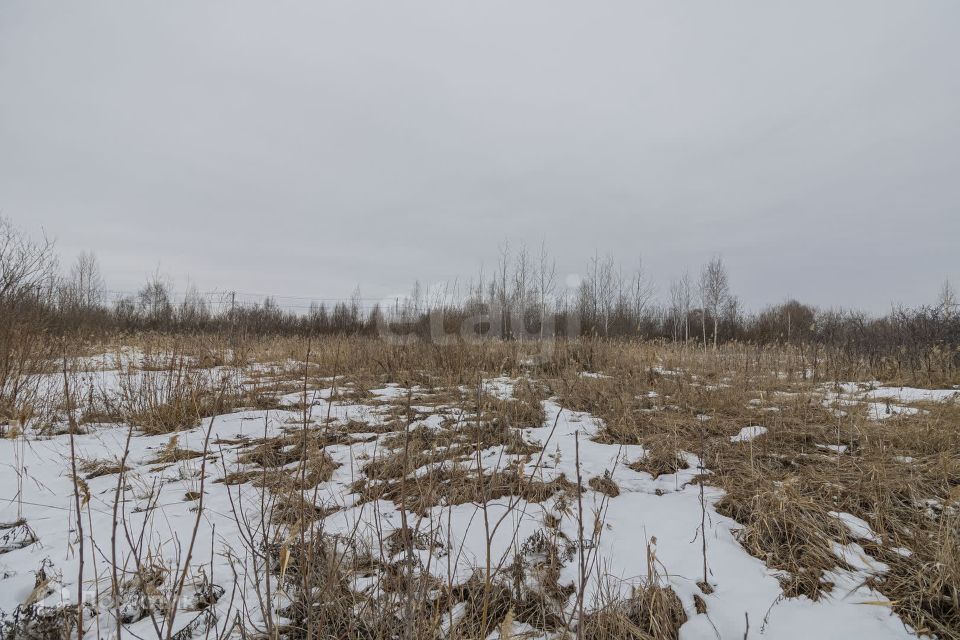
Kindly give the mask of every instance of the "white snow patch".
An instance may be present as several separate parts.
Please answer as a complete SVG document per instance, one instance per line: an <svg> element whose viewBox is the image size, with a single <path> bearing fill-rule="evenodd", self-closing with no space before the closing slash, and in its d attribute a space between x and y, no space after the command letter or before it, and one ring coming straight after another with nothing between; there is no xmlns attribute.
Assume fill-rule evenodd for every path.
<svg viewBox="0 0 960 640"><path fill-rule="evenodd" d="M907 403L920 401L943 402L960 399L960 390L952 389L925 389L909 387L880 387L866 392L863 397L874 399L888 399L903 403Z"/></svg>
<svg viewBox="0 0 960 640"><path fill-rule="evenodd" d="M867 405L868 417L872 420L882 420L901 415L916 415L921 410L911 407L907 407L886 403L869 402Z"/></svg>
<svg viewBox="0 0 960 640"><path fill-rule="evenodd" d="M755 426L742 427L740 431L736 436L731 436L730 441L735 443L740 442L748 442L768 432L768 428L761 426Z"/></svg>
<svg viewBox="0 0 960 640"><path fill-rule="evenodd" d="M867 540L879 544L881 543L881 539L872 529L866 521L851 514L846 512L838 512L832 511L828 514L838 519L844 524L852 536L858 539Z"/></svg>
<svg viewBox="0 0 960 640"><path fill-rule="evenodd" d="M598 372L583 371L579 373L579 376L584 378L599 379L610 379L611 376Z"/></svg>
<svg viewBox="0 0 960 640"><path fill-rule="evenodd" d="M834 453L843 454L847 453L848 449L847 445L821 444L816 444L817 448L834 452Z"/></svg>

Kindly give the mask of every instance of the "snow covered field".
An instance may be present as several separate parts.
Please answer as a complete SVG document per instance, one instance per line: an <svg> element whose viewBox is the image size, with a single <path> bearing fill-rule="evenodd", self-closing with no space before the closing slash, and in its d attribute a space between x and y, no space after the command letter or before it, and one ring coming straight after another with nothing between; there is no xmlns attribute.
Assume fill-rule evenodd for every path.
<svg viewBox="0 0 960 640"><path fill-rule="evenodd" d="M361 618L395 615L403 629L404 599L390 583L398 571L423 599L436 603L435 627L422 637L471 637L479 614L467 597L450 595L479 578L487 589L503 584L519 602L535 599L550 612L539 625L512 603L507 614L485 617L480 627L487 637L573 637L580 617L629 600L639 587L672 588L683 608L679 638L914 638L872 581L889 569L862 546L885 543L866 521L842 510L831 512L845 534L831 549L842 564L824 575L833 588L821 598L783 597L782 572L746 550L737 533L743 526L714 508L725 492L710 483L712 459L700 460L701 443L687 442L680 453L682 468L656 475L643 470L644 444L608 441L602 418L565 407L562 398L548 393L535 401L538 423L491 419L471 388L429 389L388 380L359 394L352 383L332 380L277 395L276 408L238 408L175 432L150 434L125 424L87 422L72 437L65 422L57 435L9 432L0 442L0 604L4 637L76 637L77 599L83 599L84 638L175 638L252 637L269 629L298 638L290 627L298 546L315 541L334 559L353 614ZM958 391L851 385L823 389L822 402L838 414L865 406L871 421L924 410L906 406L915 401L951 403ZM76 377L76 396L122 392L121 369L132 362L108 357L89 361L94 373ZM484 398L504 412L525 400L513 399L520 378L484 379ZM725 436L729 446L750 450L770 437L767 426L745 423ZM824 456L844 456L847 444L823 442ZM776 412L776 398L768 399L756 414ZM601 384L607 375L586 372L581 377ZM404 463L397 474L387 469L399 458Z"/></svg>

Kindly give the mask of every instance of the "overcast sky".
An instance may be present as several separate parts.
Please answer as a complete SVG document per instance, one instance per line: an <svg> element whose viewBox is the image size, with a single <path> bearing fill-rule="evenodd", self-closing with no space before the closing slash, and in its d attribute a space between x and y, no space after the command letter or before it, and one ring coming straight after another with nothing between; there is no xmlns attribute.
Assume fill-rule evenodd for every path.
<svg viewBox="0 0 960 640"><path fill-rule="evenodd" d="M133 289L157 268L181 284L189 277L204 290L213 288L314 297L348 297L357 284L370 297L407 290L415 278L429 283L492 268L501 241L549 246L563 274L584 270L589 255L609 253L629 267L641 256L664 293L671 277L720 253L729 265L734 290L750 308L794 296L812 303L883 311L892 302L931 303L945 277L960 283L960 1L737 2L481 0L297 2L48 2L4 0L0 4L0 210L20 226L55 237L67 261L83 249L96 251L111 289Z"/></svg>

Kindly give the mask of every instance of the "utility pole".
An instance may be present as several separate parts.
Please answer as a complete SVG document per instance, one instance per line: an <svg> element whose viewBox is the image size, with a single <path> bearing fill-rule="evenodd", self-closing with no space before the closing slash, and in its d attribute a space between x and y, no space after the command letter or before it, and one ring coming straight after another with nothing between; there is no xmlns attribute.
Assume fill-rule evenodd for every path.
<svg viewBox="0 0 960 640"><path fill-rule="evenodd" d="M230 329L232 334L235 333L236 326L235 309L235 300L236 292L231 290L230 316Z"/></svg>

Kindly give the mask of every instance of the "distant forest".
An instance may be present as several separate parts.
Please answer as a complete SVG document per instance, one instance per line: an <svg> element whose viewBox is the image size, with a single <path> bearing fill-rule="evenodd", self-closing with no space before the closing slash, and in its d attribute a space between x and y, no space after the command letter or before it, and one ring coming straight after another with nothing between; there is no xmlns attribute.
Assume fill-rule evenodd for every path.
<svg viewBox="0 0 960 640"><path fill-rule="evenodd" d="M952 367L960 366L960 306L949 282L945 282L937 300L916 308L897 307L881 317L844 309L820 309L792 299L754 312L743 310L721 257L714 257L695 273L687 272L670 282L660 297L642 268L627 273L610 258L593 257L577 287L559 286L555 262L543 246L536 252L502 246L495 272L442 291L426 292L417 284L410 295L389 304L365 305L358 293L353 299L313 303L299 310L285 309L269 296L254 303L238 302L235 296L209 296L192 289L177 297L159 275L149 279L138 291L110 300L95 254L85 252L67 269L62 268L53 242L29 238L8 219L0 218L0 357L11 352L15 341L71 334L92 336L134 332L239 334L244 335L386 335L408 339L473 339L530 340L580 337L680 341L708 349L732 341L760 345L781 344L841 350L874 363L886 359L908 368L923 368L931 357Z"/></svg>

